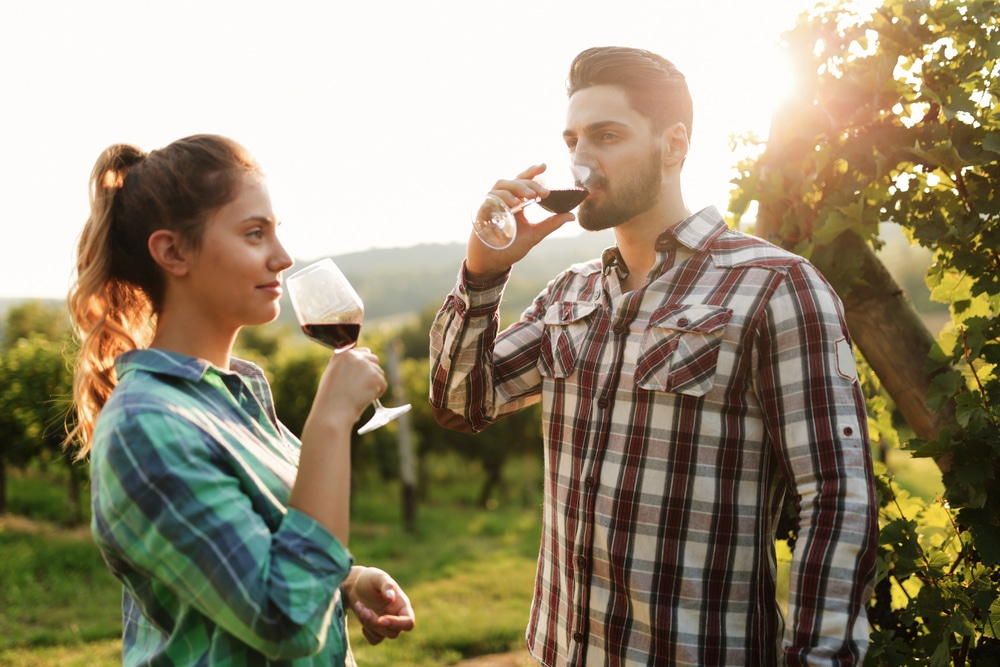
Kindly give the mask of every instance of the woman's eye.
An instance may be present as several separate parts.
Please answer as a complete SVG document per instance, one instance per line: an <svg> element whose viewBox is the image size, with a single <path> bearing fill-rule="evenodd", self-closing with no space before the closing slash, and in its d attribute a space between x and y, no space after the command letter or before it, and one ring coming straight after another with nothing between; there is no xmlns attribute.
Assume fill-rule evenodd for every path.
<svg viewBox="0 0 1000 667"><path fill-rule="evenodd" d="M257 229L250 230L247 234L248 237L253 238L258 240L263 238L264 232L262 228L255 228Z"/></svg>

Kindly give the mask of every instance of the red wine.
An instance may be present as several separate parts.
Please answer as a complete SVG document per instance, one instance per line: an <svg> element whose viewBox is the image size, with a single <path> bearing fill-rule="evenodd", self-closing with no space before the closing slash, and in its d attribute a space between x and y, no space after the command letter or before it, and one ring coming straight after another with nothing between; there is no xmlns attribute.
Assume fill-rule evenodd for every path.
<svg viewBox="0 0 1000 667"><path fill-rule="evenodd" d="M356 344L359 336L361 325L356 323L340 323L330 324L324 323L322 324L308 324L302 326L304 333L311 338L322 344L335 350L341 350L351 347Z"/></svg>
<svg viewBox="0 0 1000 667"><path fill-rule="evenodd" d="M589 190L580 188L575 189L557 190L551 190L549 196L543 199L538 202L540 206L553 213L563 213L571 211L579 205L589 194Z"/></svg>

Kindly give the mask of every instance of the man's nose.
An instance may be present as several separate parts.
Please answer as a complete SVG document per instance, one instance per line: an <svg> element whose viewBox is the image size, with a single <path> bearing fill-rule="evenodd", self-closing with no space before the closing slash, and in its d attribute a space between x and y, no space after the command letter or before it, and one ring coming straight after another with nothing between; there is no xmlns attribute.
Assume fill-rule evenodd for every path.
<svg viewBox="0 0 1000 667"><path fill-rule="evenodd" d="M577 184L586 186L597 167L596 161L591 154L584 150L577 149L571 156L571 167Z"/></svg>

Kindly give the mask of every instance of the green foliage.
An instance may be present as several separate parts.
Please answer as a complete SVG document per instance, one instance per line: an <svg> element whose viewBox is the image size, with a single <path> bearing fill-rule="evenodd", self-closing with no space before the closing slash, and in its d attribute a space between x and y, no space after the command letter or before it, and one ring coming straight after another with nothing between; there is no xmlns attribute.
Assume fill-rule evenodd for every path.
<svg viewBox="0 0 1000 667"><path fill-rule="evenodd" d="M943 497L930 501L912 496L896 486L890 470L880 464L881 530L878 582L869 611L872 643L866 665L953 665L998 664L1000 557L1000 383L996 371L1000 356L1000 171L1000 4L993 0L887 0L869 17L844 2L826 6L801 20L786 36L791 61L800 65L800 91L775 121L786 141L741 164L730 209L737 224L754 202L778 220L770 239L832 268L826 275L841 294L863 289L857 258L834 256L838 236L852 234L881 249L880 224L899 224L909 239L934 253L926 278L932 299L949 305L951 318L925 368L936 375L927 401L933 409L953 403L956 422L928 442L913 438L904 446L914 456L936 459L943 466ZM878 386L866 386L872 435L883 448L893 441L888 402L880 398Z"/></svg>
<svg viewBox="0 0 1000 667"><path fill-rule="evenodd" d="M69 334L69 319L65 307L42 301L32 300L13 306L6 312L2 329L2 343L0 349L7 349L13 347L19 340L35 335L51 340L58 340L63 339Z"/></svg>
<svg viewBox="0 0 1000 667"><path fill-rule="evenodd" d="M4 382L0 394L0 411L12 420L20 438L4 441L15 448L43 444L58 450L65 434L62 428L71 392L71 378L63 353L62 341L49 339L32 333L29 337L19 339L16 345L4 352L0 369Z"/></svg>
<svg viewBox="0 0 1000 667"><path fill-rule="evenodd" d="M269 372L275 404L275 408L280 420L296 435L300 435L312 405L320 377L331 352L319 346L290 346L280 357L270 360L267 367Z"/></svg>
<svg viewBox="0 0 1000 667"><path fill-rule="evenodd" d="M79 488L83 475L81 468L71 465L70 456L61 448L66 432L64 426L72 390L72 378L64 353L69 340L67 327L52 311L29 304L10 310L5 330L10 334L17 332L16 338L8 334L7 345L0 353L0 481L0 514L6 509L6 469L10 466L23 466L32 461L42 465L57 462L68 470L67 522L80 522L82 507L79 501Z"/></svg>

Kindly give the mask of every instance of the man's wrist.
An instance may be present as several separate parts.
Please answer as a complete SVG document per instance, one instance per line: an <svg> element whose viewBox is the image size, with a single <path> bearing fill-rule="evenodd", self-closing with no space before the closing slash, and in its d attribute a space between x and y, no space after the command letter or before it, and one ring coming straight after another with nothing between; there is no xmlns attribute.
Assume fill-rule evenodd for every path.
<svg viewBox="0 0 1000 667"><path fill-rule="evenodd" d="M463 278L466 283L479 287L490 287L494 286L498 283L505 281L511 270L510 266L498 272L492 271L487 271L481 272L473 270L466 261L464 264Z"/></svg>

